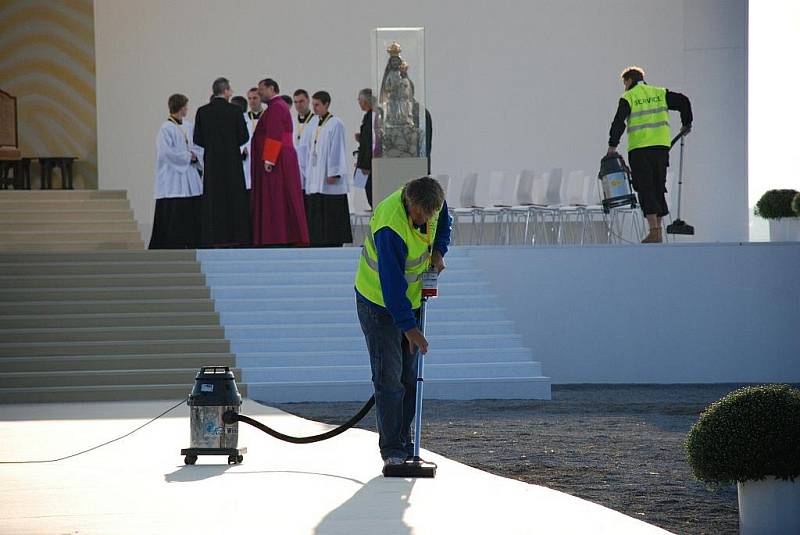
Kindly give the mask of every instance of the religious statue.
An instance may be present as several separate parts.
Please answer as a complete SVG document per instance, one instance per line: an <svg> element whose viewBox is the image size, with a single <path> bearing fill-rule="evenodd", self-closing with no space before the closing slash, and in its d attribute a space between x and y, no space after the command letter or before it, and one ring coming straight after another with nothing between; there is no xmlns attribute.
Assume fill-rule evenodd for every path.
<svg viewBox="0 0 800 535"><path fill-rule="evenodd" d="M414 97L414 85L408 75L409 64L401 57L401 45L393 41L387 49L389 57L381 83L378 99L378 108L376 116L376 131L375 156L390 157L420 157L419 142L420 138L419 119L415 115L419 110L419 106Z"/></svg>

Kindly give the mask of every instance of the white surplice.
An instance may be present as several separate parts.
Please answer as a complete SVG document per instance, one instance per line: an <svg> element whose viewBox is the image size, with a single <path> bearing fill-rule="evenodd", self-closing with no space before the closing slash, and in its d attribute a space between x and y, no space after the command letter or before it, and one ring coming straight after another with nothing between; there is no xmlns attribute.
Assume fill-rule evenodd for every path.
<svg viewBox="0 0 800 535"><path fill-rule="evenodd" d="M306 126L297 149L303 183L303 189L307 195L319 193L332 195L347 194L349 190L348 178L352 172L352 167L348 160L346 146L346 134L344 125L341 120L333 115L319 128L320 117L316 116ZM339 179L333 184L328 184L325 178L338 175Z"/></svg>
<svg viewBox="0 0 800 535"><path fill-rule="evenodd" d="M250 110L249 110L243 114L249 135L248 141L240 147L240 152L247 151L247 155L243 160L243 166L245 183L247 191L251 189L251 143L257 122L260 118L264 116L265 110L262 110L261 114L258 119L251 119L249 116Z"/></svg>
<svg viewBox="0 0 800 535"><path fill-rule="evenodd" d="M203 156L203 149L192 142L193 136L193 123L186 120L180 125L168 120L162 124L157 135L156 148L155 199L166 198L175 198L199 196L203 193L203 184L201 176ZM197 157L197 161L193 163L190 158L193 151Z"/></svg>

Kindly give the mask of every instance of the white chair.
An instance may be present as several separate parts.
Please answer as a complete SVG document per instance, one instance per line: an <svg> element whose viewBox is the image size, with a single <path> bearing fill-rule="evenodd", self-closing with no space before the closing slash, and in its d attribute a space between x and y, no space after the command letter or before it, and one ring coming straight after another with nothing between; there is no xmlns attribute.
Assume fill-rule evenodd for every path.
<svg viewBox="0 0 800 535"><path fill-rule="evenodd" d="M532 209L541 223L539 232L533 234L532 243L551 244L558 243L558 225L561 183L562 179L562 168L554 168L544 173L540 178L534 180L533 188L534 204Z"/></svg>
<svg viewBox="0 0 800 535"><path fill-rule="evenodd" d="M514 204L519 176L498 171L494 171L490 175L489 202L480 208L480 230L478 244L483 244L486 228L490 219L494 221L497 232L493 234L497 238L493 241L496 245L504 242L508 244L510 240L510 209Z"/></svg>
<svg viewBox="0 0 800 535"><path fill-rule="evenodd" d="M584 197L586 204L584 211L586 219L582 240L584 244L587 240L591 243L609 243L611 237L608 225L608 218L602 206L602 196L600 190L600 182L597 177L590 175L585 175L584 180ZM603 229L602 238L598 236L597 229Z"/></svg>
<svg viewBox="0 0 800 535"><path fill-rule="evenodd" d="M461 218L469 218L471 221L471 229L470 238L468 243L472 244L473 240L477 235L478 214L479 208L476 201L476 197L478 181L478 173L468 173L465 177L459 192L457 206L450 209L454 224L454 230L458 228L457 235L459 239L459 244L463 244Z"/></svg>
<svg viewBox="0 0 800 535"><path fill-rule="evenodd" d="M533 171L529 169L525 169L520 173L516 190L515 203L510 209L511 242L516 243L529 244L528 237L531 226L532 218L535 227L536 219L536 215L532 208L534 204L534 187L535 175ZM514 238L520 236L519 242Z"/></svg>
<svg viewBox="0 0 800 535"><path fill-rule="evenodd" d="M447 195L450 183L450 176L447 174L437 174L435 178L442 188L445 194L445 199L447 199Z"/></svg>
<svg viewBox="0 0 800 535"><path fill-rule="evenodd" d="M361 246L368 232L369 224L372 214L372 212L367 201L365 191L359 188L352 188L348 195L348 202L350 209L350 214L351 226L353 234L353 244L356 246Z"/></svg>
<svg viewBox="0 0 800 535"><path fill-rule="evenodd" d="M586 201L584 197L584 172L580 170L570 172L566 180L562 181L560 194L562 202L558 208L558 218L559 222L558 243L562 244L569 243L574 244L578 243L583 244L586 220L585 209Z"/></svg>

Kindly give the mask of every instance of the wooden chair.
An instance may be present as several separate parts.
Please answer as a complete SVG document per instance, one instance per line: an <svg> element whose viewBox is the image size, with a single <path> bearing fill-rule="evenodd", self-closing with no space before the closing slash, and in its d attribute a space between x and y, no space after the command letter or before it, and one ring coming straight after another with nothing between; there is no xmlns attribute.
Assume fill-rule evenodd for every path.
<svg viewBox="0 0 800 535"><path fill-rule="evenodd" d="M25 183L22 156L19 148L18 131L17 98L0 89L0 188L4 189L9 186L30 188L29 180ZM8 177L8 172L13 169L14 174L13 179Z"/></svg>

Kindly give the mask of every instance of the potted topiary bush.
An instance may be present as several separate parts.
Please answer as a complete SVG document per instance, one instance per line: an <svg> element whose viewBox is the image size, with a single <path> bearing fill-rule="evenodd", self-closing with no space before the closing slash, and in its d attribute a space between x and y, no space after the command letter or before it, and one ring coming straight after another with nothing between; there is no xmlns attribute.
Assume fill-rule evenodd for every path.
<svg viewBox="0 0 800 535"><path fill-rule="evenodd" d="M800 475L800 390L784 385L764 385L735 390L706 408L688 434L686 445L689 463L697 479L716 486L737 484L741 535L800 533L800 480L796 480Z"/></svg>
<svg viewBox="0 0 800 535"><path fill-rule="evenodd" d="M798 191L792 189L768 190L756 203L754 214L768 220L770 229L770 241L800 241L800 218L793 208L793 200L798 195Z"/></svg>

